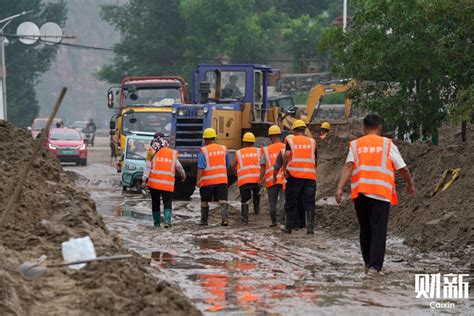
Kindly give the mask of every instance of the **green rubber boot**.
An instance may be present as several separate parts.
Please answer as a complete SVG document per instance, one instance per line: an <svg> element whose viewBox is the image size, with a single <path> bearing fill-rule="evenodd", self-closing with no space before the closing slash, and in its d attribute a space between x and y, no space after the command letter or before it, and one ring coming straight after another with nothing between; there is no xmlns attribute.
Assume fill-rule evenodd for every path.
<svg viewBox="0 0 474 316"><path fill-rule="evenodd" d="M171 222L172 210L170 209L165 209L164 212L164 227L167 228L171 226Z"/></svg>
<svg viewBox="0 0 474 316"><path fill-rule="evenodd" d="M154 226L156 227L160 227L161 220L161 216L160 212L152 212L154 222Z"/></svg>

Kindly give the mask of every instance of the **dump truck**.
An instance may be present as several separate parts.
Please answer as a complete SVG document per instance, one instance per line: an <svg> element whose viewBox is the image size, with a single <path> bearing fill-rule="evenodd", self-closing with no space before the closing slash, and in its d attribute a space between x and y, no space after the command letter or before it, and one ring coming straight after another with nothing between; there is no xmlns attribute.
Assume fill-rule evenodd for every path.
<svg viewBox="0 0 474 316"><path fill-rule="evenodd" d="M187 173L188 181L195 184L197 172L197 159L200 148L203 144L202 136L204 129L211 127L217 131L217 143L224 145L228 148L231 156L235 155L235 151L241 148L241 139L245 132L252 131L257 137L257 141L261 146L267 138L268 128L272 125L278 123L279 109L275 107L270 108L268 100L268 85L270 77L279 74L278 70L266 65L255 64L219 65L200 64L193 74L191 100L190 104L174 104L172 108L171 131L171 142L178 151L180 160ZM236 178L233 174L229 174L231 181Z"/></svg>
<svg viewBox="0 0 474 316"><path fill-rule="evenodd" d="M127 167L123 164L123 150L126 146L126 142L127 136L135 134L147 134L152 135L158 131L163 132L166 136L170 136L171 132L172 104L177 104L181 105L187 103L187 96L186 85L184 79L178 76L151 76L147 77L128 77L124 78L119 86L113 86L107 91L108 107L116 111L110 119L110 135L117 134L120 140L119 151L121 157L118 169L118 172Z"/></svg>

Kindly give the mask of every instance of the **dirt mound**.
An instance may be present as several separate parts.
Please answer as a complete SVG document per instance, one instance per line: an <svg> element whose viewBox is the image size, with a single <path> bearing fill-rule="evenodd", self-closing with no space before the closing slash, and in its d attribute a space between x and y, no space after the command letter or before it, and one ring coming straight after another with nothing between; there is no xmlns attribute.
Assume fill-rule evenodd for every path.
<svg viewBox="0 0 474 316"><path fill-rule="evenodd" d="M399 196L399 205L391 209L389 229L393 232L405 238L408 244L416 246L425 251L434 250L444 250L456 255L468 255L474 244L474 174L474 146L459 143L446 146L434 146L426 144L408 144L401 142L396 142L401 153L414 176L415 186L417 190L416 196L408 196L405 192L406 188L401 178L397 176L397 184ZM348 141L334 137L330 137L327 142L319 142L318 199L333 195L337 184L338 174L346 159L348 148ZM317 223L338 233L356 234L358 227L353 206L350 201L345 201L342 206L324 205L317 210ZM461 175L446 191L431 195L443 172L452 168L461 168Z"/></svg>
<svg viewBox="0 0 474 316"><path fill-rule="evenodd" d="M26 182L20 198L17 211L9 216L0 233L0 314L36 315L55 314L99 314L103 315L134 314L152 315L159 314L184 314L197 315L201 313L177 289L164 282L158 283L147 270L148 260L135 255L131 260L105 263L93 263L81 270L75 271L64 268L49 271L45 276L33 281L24 280L17 270L22 262L36 258L44 254L51 260L61 260L60 243L71 238L89 235L93 241L98 255L110 255L127 252L122 246L120 240L110 235L104 223L95 210L95 204L86 192L76 188L72 181L62 170L61 166L47 151L43 150ZM3 212L16 182L17 174L30 156L34 142L26 132L15 128L0 120L0 210Z"/></svg>

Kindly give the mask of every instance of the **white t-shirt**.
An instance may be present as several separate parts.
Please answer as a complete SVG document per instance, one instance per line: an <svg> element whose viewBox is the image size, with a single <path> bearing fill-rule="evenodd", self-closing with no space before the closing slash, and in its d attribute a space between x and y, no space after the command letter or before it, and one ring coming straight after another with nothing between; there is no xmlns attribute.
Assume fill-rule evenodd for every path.
<svg viewBox="0 0 474 316"><path fill-rule="evenodd" d="M390 155L390 159L392 162L396 171L403 168L407 166L401 155L397 146L393 143L391 145ZM363 194L368 197L383 201L390 202L390 201L381 196L377 195L369 194ZM349 150L348 155L346 161L346 163L355 161L354 156L351 150Z"/></svg>

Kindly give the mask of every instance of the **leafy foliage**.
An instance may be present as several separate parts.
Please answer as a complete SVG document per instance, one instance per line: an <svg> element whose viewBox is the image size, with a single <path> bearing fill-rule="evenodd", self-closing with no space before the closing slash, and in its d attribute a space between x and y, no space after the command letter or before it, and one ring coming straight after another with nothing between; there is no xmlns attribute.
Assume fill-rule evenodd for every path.
<svg viewBox="0 0 474 316"><path fill-rule="evenodd" d="M5 51L7 75L7 86L8 120L18 126L28 126L37 115L39 111L39 106L34 88L37 82L38 76L48 70L56 54L57 46L49 46L42 44L26 45L14 38L9 38L10 44L5 47ZM19 0L15 1L1 0L0 5L2 9L0 19L25 11L33 10L33 13L27 15L16 19L4 29L4 33L15 33L16 27L21 23L25 21L30 21L35 23L39 26L48 21L57 23L61 26L65 25L67 11L65 1L50 2L38 0Z"/></svg>
<svg viewBox="0 0 474 316"><path fill-rule="evenodd" d="M401 1L353 0L352 4L353 16L352 24L347 33L342 33L341 29L333 29L325 34L322 45L333 52L340 62L334 69L344 77L351 77L371 84L360 85L353 93L360 105L382 115L390 125L397 128L399 136L409 134L412 140L435 135L440 124L450 116L450 107L455 106L459 92L472 85L472 37L474 33L472 21L472 1L467 0L455 1L433 0Z"/></svg>
<svg viewBox="0 0 474 316"><path fill-rule="evenodd" d="M112 64L108 65L99 72L99 78L114 83L119 82L124 75L166 74L173 73L190 74L193 67L199 63L227 62L236 63L267 63L278 53L286 49L297 58L313 58L317 55L316 48L319 38L321 23L325 26L329 23L329 19L308 18L320 16L325 10L334 9L333 1L287 0L175 0L171 1L159 0L130 0L125 6L114 5L104 6L102 10L102 17L117 28L123 37L115 47L116 56ZM296 33L310 24L313 29L303 35Z"/></svg>
<svg viewBox="0 0 474 316"><path fill-rule="evenodd" d="M179 12L179 1L155 0L132 0L123 6L109 5L104 6L101 11L102 18L115 26L122 36L122 40L114 46L115 56L112 64L106 65L99 73L99 78L113 83L120 82L125 75L164 75L177 73L182 62L180 58L184 53L184 24Z"/></svg>

